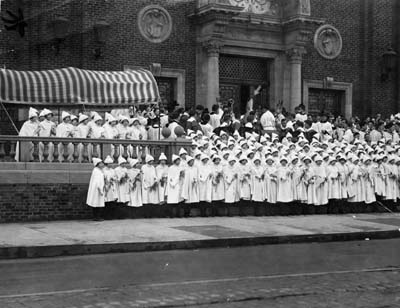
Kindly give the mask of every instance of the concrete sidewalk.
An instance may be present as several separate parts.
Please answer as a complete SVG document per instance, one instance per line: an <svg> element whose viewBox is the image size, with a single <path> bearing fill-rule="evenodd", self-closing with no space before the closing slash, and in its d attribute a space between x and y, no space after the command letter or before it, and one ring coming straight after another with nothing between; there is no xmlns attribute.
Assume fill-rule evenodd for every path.
<svg viewBox="0 0 400 308"><path fill-rule="evenodd" d="M0 258L28 258L102 253L204 248L268 244L360 240L391 238L400 237L400 214L350 214L346 215L331 215L256 217L231 217L156 219L117 220L99 222L89 221L72 221L4 224L0 224Z"/></svg>

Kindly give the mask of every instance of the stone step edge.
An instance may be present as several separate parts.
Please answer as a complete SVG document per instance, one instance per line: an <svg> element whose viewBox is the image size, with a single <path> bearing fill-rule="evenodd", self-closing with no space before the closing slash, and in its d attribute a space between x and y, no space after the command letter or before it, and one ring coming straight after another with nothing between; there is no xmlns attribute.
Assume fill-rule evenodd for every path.
<svg viewBox="0 0 400 308"><path fill-rule="evenodd" d="M312 243L369 240L400 238L400 229L394 230L341 233L335 233L299 235L269 236L242 237L240 238L229 238L194 240L179 241L147 242L113 243L91 244L55 245L49 246L30 246L0 247L0 259L40 258L47 257L73 256L98 254L157 251L168 250L183 250L215 248L224 248L245 246L287 244Z"/></svg>

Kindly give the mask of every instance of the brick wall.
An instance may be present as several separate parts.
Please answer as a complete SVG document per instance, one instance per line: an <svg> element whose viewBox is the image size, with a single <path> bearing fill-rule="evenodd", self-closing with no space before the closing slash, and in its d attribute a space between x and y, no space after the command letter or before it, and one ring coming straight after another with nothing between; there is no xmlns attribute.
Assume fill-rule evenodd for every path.
<svg viewBox="0 0 400 308"><path fill-rule="evenodd" d="M328 1L322 0L311 0L312 13L314 17L325 18L327 23L336 27L341 33L343 40L343 47L341 55L334 60L327 60L321 57L314 48L311 41L307 47L308 51L303 63L303 78L321 80L325 77L334 77L335 81L349 82L353 83L353 113L362 116L379 112L387 115L397 110L395 99L395 82L380 82L381 66L381 56L392 43L394 26L393 11L395 0L332 0Z"/></svg>
<svg viewBox="0 0 400 308"><path fill-rule="evenodd" d="M0 222L42 221L51 220L83 219L91 217L92 213L91 209L85 205L88 184L32 184L0 184Z"/></svg>

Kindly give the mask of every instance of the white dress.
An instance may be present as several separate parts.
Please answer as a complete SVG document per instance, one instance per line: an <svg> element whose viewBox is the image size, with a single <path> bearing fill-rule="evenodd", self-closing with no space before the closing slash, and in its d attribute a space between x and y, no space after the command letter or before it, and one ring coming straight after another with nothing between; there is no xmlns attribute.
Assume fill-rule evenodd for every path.
<svg viewBox="0 0 400 308"><path fill-rule="evenodd" d="M131 207L139 207L143 206L142 198L141 179L141 174L140 170L135 168L130 168L132 169L128 169L129 182L129 186L130 190L129 191L130 199L127 205Z"/></svg>
<svg viewBox="0 0 400 308"><path fill-rule="evenodd" d="M227 203L235 203L239 201L240 199L238 193L237 194L238 188L238 179L237 166L232 166L228 165L223 168L224 177L225 189L225 198L224 202Z"/></svg>
<svg viewBox="0 0 400 308"><path fill-rule="evenodd" d="M115 173L116 179L118 184L116 185L118 192L118 202L123 203L129 202L130 200L129 189L130 191L129 184L128 169L124 167L118 166L115 169Z"/></svg>
<svg viewBox="0 0 400 308"><path fill-rule="evenodd" d="M111 168L107 167L106 166L103 170L104 175L105 179L105 202L112 202L117 200L118 199L117 182L115 170Z"/></svg>
<svg viewBox="0 0 400 308"><path fill-rule="evenodd" d="M160 199L158 185L158 179L155 167L147 164L146 164L142 166L142 198L143 204L158 204L160 203Z"/></svg>
<svg viewBox="0 0 400 308"><path fill-rule="evenodd" d="M212 171L212 201L220 201L224 200L225 196L225 190L223 176L223 167L221 163L217 165L213 164L211 165Z"/></svg>
<svg viewBox="0 0 400 308"><path fill-rule="evenodd" d="M251 191L252 201L259 202L263 202L265 199L265 194L264 173L264 169L261 165L259 166L254 166L251 171Z"/></svg>
<svg viewBox="0 0 400 308"><path fill-rule="evenodd" d="M102 171L102 170L97 167L95 167L92 172L89 184L88 192L87 196L87 200L86 202L88 206L93 207L105 207L104 190L105 183L104 179L104 175Z"/></svg>
<svg viewBox="0 0 400 308"><path fill-rule="evenodd" d="M238 166L239 180L239 184L238 188L239 188L238 192L241 200L250 200L251 198L251 175L250 173L251 167L248 165L239 164Z"/></svg>
<svg viewBox="0 0 400 308"><path fill-rule="evenodd" d="M203 163L199 168L199 198L201 202L211 202L212 200L212 171L209 165Z"/></svg>
<svg viewBox="0 0 400 308"><path fill-rule="evenodd" d="M194 203L198 203L200 201L199 196L199 187L198 168L194 166L191 167L189 166L185 168L185 172L182 189L182 197L186 203L190 204Z"/></svg>
<svg viewBox="0 0 400 308"><path fill-rule="evenodd" d="M288 166L279 166L277 170L277 202L288 203L293 201L292 188L292 182L291 177L290 170Z"/></svg>
<svg viewBox="0 0 400 308"><path fill-rule="evenodd" d="M157 165L156 168L156 173L158 181L159 185L158 183L159 199L162 204L163 203L165 202L166 192L167 183L168 175L168 165Z"/></svg>
<svg viewBox="0 0 400 308"><path fill-rule="evenodd" d="M273 204L277 202L277 170L276 166L272 165L266 165L265 168L264 176L265 180L265 200L269 203L273 203Z"/></svg>
<svg viewBox="0 0 400 308"><path fill-rule="evenodd" d="M167 195L167 203L170 204L176 204L180 202L181 200L181 186L181 174L182 168L179 166L175 165L171 165L168 170L168 179L166 191Z"/></svg>

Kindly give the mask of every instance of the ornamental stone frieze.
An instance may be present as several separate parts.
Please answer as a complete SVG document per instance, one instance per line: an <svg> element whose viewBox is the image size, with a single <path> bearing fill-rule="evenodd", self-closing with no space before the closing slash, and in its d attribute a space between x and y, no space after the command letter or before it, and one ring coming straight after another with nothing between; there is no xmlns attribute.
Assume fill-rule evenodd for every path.
<svg viewBox="0 0 400 308"><path fill-rule="evenodd" d="M274 0L271 1L267 0L229 0L230 4L237 7L241 7L242 8L242 12L246 13L263 14L269 15L276 16L280 15L280 1Z"/></svg>
<svg viewBox="0 0 400 308"><path fill-rule="evenodd" d="M209 56L219 56L220 50L222 44L220 41L214 40L210 40L202 43L202 46Z"/></svg>
<svg viewBox="0 0 400 308"><path fill-rule="evenodd" d="M291 63L302 63L303 56L307 53L306 49L305 48L301 46L302 47L296 47L286 50L286 55L287 55L290 62Z"/></svg>

